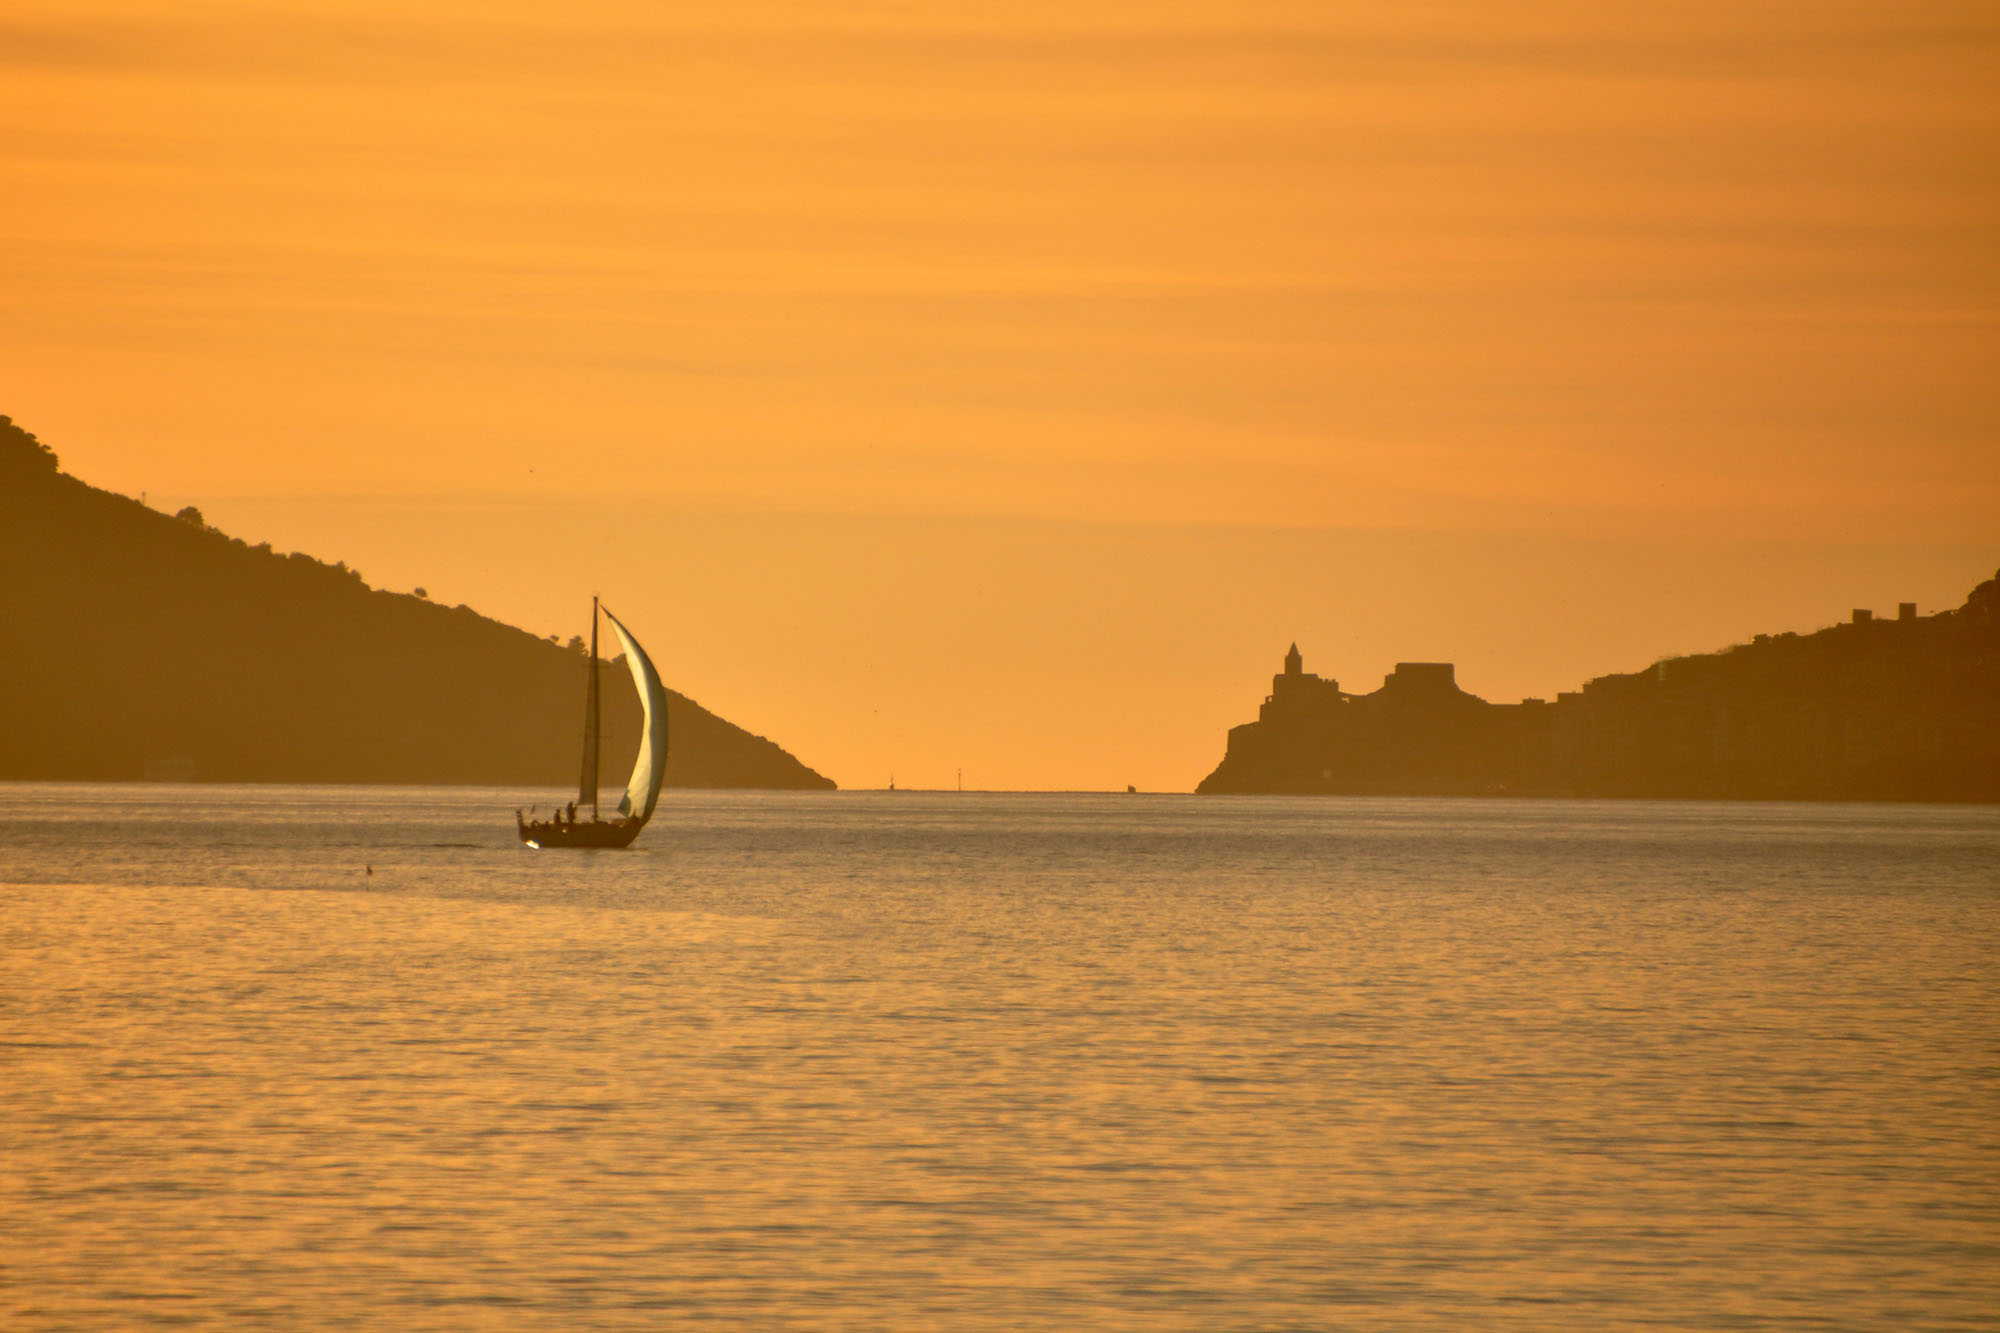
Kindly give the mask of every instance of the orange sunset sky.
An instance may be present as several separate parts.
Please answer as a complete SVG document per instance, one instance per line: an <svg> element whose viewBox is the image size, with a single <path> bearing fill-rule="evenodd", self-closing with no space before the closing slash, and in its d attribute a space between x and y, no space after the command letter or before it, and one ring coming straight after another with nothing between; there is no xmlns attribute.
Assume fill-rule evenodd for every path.
<svg viewBox="0 0 2000 1333"><path fill-rule="evenodd" d="M56 447L71 473L169 509L192 502L232 534L355 564L369 580L568 637L598 591L647 643L669 683L851 786L1079 787L1191 788L1258 704L1288 642L1349 689L1372 689L1397 659L1455 660L1464 687L1501 702L1573 688L1587 676L1908 600L1949 608L2000 563L2000 10L1984 3L881 3L140 3L10 0L0 19L0 409Z"/></svg>

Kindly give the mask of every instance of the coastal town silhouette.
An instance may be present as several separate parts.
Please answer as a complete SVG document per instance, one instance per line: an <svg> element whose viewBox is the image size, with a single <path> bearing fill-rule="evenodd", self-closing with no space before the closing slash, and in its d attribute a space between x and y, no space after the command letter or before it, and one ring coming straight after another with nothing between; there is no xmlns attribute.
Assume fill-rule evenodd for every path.
<svg viewBox="0 0 2000 1333"><path fill-rule="evenodd" d="M1255 721L1231 729L1226 756L1197 788L1204 793L1478 794L1615 797L1987 801L2000 799L2000 575L1977 586L1958 609L1925 616L1906 601L1889 620L1858 607L1848 622L1812 633L1763 634L1723 652L1668 659L1634 673L1600 677L1550 699L1494 704L1458 688L1451 663L1399 662L1376 691L1346 693L1337 680L1306 672L1297 644L1290 648Z"/></svg>

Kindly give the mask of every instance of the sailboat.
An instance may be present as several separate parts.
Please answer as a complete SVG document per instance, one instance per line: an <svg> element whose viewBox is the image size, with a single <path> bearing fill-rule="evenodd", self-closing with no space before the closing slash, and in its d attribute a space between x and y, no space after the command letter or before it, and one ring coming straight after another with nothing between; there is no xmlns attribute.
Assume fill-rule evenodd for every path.
<svg viewBox="0 0 2000 1333"><path fill-rule="evenodd" d="M601 733L599 693L598 627L600 604L594 596L586 700L583 756L577 803L546 821L532 821L517 811L517 827L521 841L534 848L623 848L629 846L654 813L663 782L668 750L668 716L665 690L649 658L624 625L607 608L601 611L624 649L624 658L638 693L643 711L642 734L632 774L619 803L617 819L604 820L598 813L598 775ZM587 822L579 816L587 805L590 816Z"/></svg>

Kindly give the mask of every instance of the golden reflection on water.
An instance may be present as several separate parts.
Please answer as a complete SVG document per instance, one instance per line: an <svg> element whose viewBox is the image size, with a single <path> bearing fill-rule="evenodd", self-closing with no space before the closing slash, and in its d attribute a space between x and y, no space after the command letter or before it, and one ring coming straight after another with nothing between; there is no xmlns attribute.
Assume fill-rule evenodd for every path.
<svg viewBox="0 0 2000 1333"><path fill-rule="evenodd" d="M618 901L584 900L574 867L514 861L573 886L547 895L439 891L436 871L386 855L370 890L30 883L1 888L0 1324L18 1330L155 1326L635 1328L689 1321L755 1328L1218 1328L1991 1327L2000 1302L2000 1082L1994 815L1893 856L1787 883L1787 858L1754 850L1635 852L1624 835L1557 824L1478 839L1288 833L1159 859L1036 806L1005 813L994 841L954 842L949 810L924 831L837 806L804 848L783 843L789 805L724 813L778 845L761 880L753 853L699 843L640 867Z"/></svg>

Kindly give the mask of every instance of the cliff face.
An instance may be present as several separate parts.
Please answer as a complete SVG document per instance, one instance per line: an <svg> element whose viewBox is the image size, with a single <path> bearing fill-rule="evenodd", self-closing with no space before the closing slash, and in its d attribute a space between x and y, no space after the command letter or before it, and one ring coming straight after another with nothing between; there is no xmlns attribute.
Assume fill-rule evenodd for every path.
<svg viewBox="0 0 2000 1333"><path fill-rule="evenodd" d="M198 516L170 517L59 473L52 454L0 417L0 779L133 779L189 759L194 778L228 781L564 784L577 779L585 656L459 607L372 589L344 566L252 547L200 524ZM670 693L669 786L832 788L833 784L776 746ZM638 740L639 705L623 667L606 668L604 771L609 789L621 782Z"/></svg>
<svg viewBox="0 0 2000 1333"><path fill-rule="evenodd" d="M1355 697L1293 668L1279 677L1258 721L1232 729L1224 761L1197 788L1205 792L1490 793L1641 797L2000 801L2000 576L1975 588L1963 608L1937 615L1843 624L1809 635L1764 636L1721 653L1667 660L1644 672L1599 678L1551 703L1491 704L1457 690L1443 664L1403 664L1379 692Z"/></svg>

